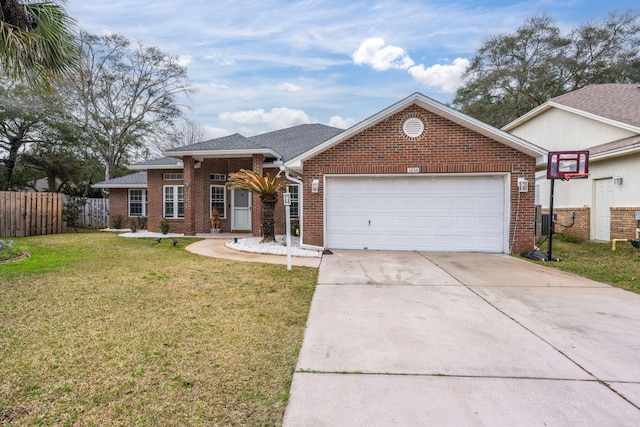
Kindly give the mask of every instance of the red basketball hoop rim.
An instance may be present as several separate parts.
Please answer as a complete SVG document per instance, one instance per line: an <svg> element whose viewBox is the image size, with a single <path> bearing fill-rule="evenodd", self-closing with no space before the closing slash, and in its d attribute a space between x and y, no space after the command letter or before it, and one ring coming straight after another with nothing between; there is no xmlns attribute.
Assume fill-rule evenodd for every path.
<svg viewBox="0 0 640 427"><path fill-rule="evenodd" d="M561 180L568 181L572 179L581 179L588 178L589 174L590 173L565 173L564 176L565 177Z"/></svg>

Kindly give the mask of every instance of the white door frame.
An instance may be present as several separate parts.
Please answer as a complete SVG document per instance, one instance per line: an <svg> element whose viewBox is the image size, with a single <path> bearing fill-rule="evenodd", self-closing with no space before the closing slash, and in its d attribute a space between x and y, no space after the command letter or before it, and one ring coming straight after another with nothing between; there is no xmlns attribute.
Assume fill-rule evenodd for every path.
<svg viewBox="0 0 640 427"><path fill-rule="evenodd" d="M241 231L252 231L252 194L246 190L238 190L236 189L231 191L231 229ZM236 207L235 203L236 201L236 192L243 191L247 193L247 207ZM246 217L248 224L238 224L237 215L242 214L243 213L247 213Z"/></svg>
<svg viewBox="0 0 640 427"><path fill-rule="evenodd" d="M593 179L593 210L592 215L591 240L608 241L610 240L610 232L611 226L610 209L614 204L614 195L613 178L611 177L595 179ZM598 197L598 187L601 185L607 185L611 190L607 192L608 198L604 198ZM598 209L605 208L605 218L608 218L606 225L598 219L599 215ZM599 221L602 227L598 227Z"/></svg>

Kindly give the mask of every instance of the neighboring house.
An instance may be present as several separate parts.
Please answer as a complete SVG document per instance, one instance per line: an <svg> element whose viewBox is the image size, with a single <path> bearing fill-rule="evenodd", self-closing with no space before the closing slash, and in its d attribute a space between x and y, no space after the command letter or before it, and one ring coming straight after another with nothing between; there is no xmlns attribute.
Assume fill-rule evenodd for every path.
<svg viewBox="0 0 640 427"><path fill-rule="evenodd" d="M244 167L263 173L284 170L295 194L292 210L300 221L302 245L320 248L341 249L510 252L531 250L534 238L534 191L519 190L518 179L533 183L536 166L541 167L546 163L546 151L533 144L465 115L419 93L415 93L345 131L321 125L304 125L247 138L237 134L166 151L163 158L135 165L130 169L147 171L146 187L140 187L144 177L141 173L100 183L97 187L109 189L112 199L111 213L124 216L148 215L150 230L157 230L163 217L171 220L172 230L190 235L209 232L210 206L220 209L223 231L245 231L260 235L261 211L258 196L224 188L227 175ZM277 234L285 231L281 200L276 225Z"/></svg>
<svg viewBox="0 0 640 427"><path fill-rule="evenodd" d="M571 180L566 182L556 180L554 195L554 214L558 214L557 224L571 225L570 212L575 212L575 223L573 227L556 226L556 232L570 234L585 240L608 241L615 238L634 238L637 225L636 212L640 212L640 87L636 84L600 84L589 86L552 99L505 126L504 130L551 151L588 150L590 154L588 179ZM539 191L539 203L547 210L550 201L549 182L546 178L546 171L537 172L536 185Z"/></svg>

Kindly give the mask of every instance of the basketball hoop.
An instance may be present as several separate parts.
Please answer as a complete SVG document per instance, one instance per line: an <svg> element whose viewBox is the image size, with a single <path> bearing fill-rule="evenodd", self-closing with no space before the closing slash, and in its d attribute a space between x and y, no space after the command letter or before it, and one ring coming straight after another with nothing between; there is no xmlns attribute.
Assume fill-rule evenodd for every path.
<svg viewBox="0 0 640 427"><path fill-rule="evenodd" d="M564 181L568 181L571 179L579 179L586 178L590 175L587 173L565 173L564 176L565 177L561 179Z"/></svg>

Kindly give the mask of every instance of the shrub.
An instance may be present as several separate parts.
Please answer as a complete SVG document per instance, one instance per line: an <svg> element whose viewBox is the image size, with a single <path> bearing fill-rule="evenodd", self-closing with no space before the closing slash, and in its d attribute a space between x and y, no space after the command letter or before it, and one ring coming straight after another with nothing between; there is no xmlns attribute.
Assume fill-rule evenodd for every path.
<svg viewBox="0 0 640 427"><path fill-rule="evenodd" d="M169 232L170 228L170 223L166 220L162 220L160 223L160 229L162 233L162 234L166 234Z"/></svg>
<svg viewBox="0 0 640 427"><path fill-rule="evenodd" d="M113 224L112 225L114 229L121 229L123 220L122 215L116 215L113 220Z"/></svg>
<svg viewBox="0 0 640 427"><path fill-rule="evenodd" d="M13 241L11 240L1 240L0 238L0 250L5 249L12 249L13 247Z"/></svg>
<svg viewBox="0 0 640 427"><path fill-rule="evenodd" d="M87 202L86 198L80 197L70 196L64 205L62 215L65 222L68 227L73 227L76 232L79 225L79 217L83 210L84 206Z"/></svg>

